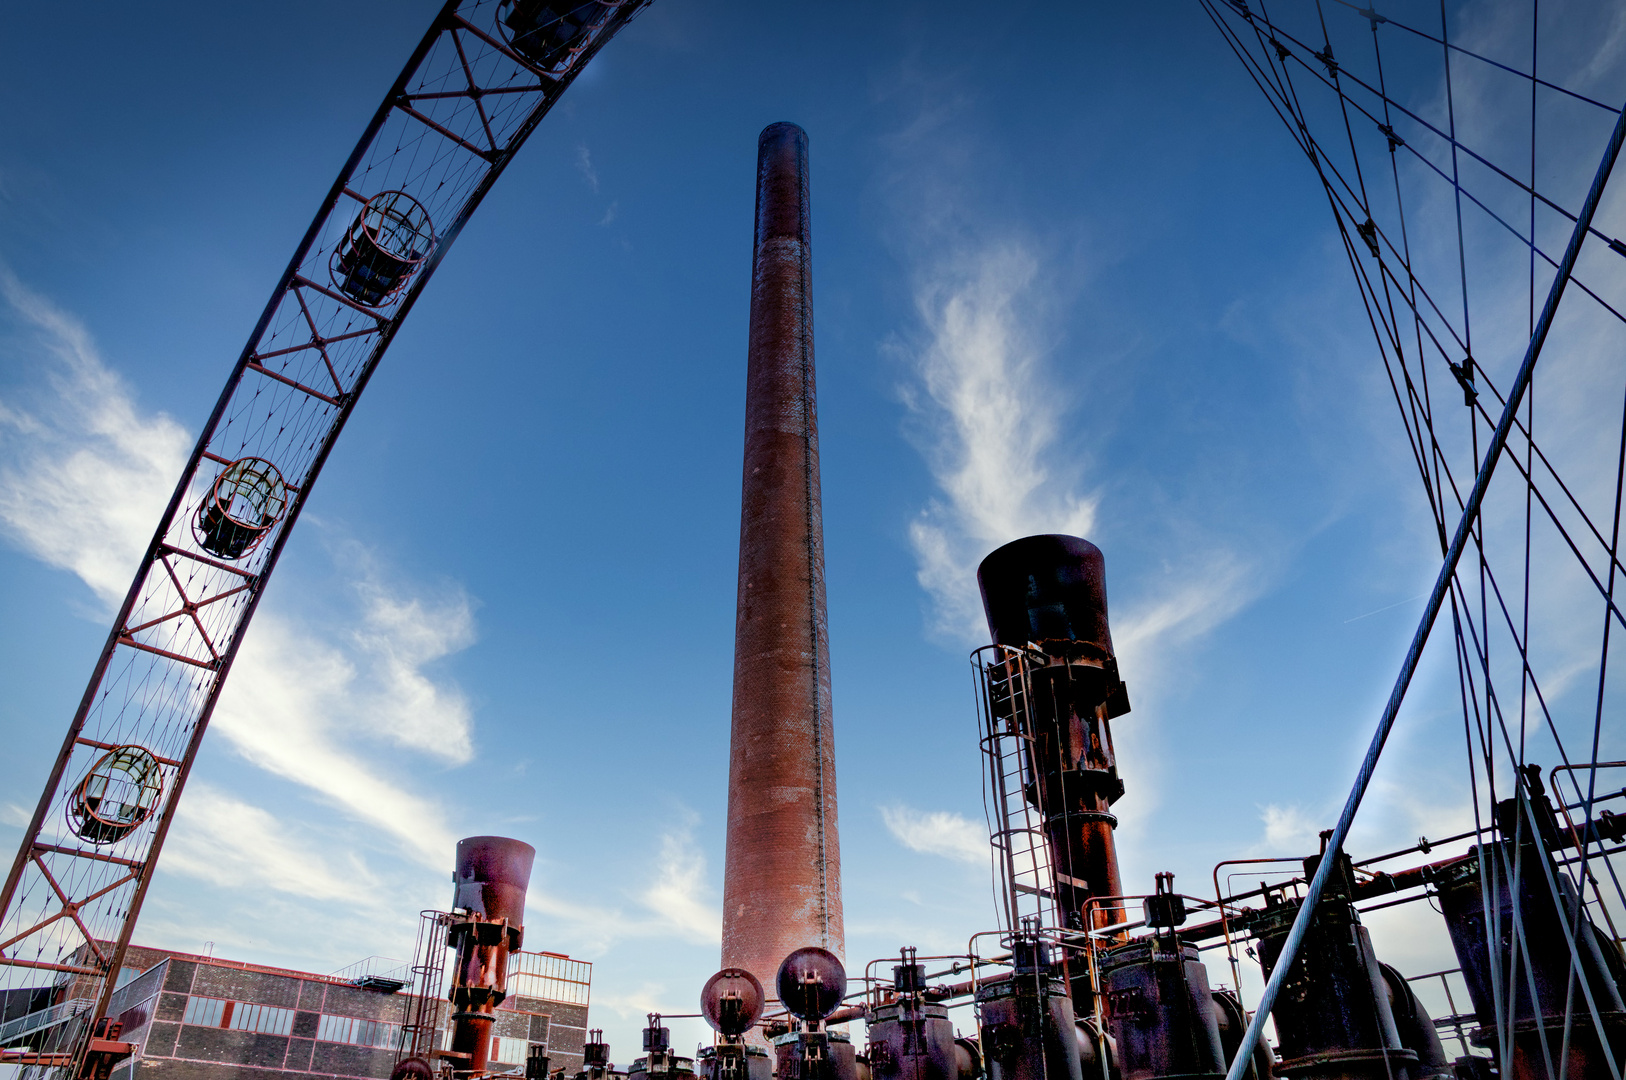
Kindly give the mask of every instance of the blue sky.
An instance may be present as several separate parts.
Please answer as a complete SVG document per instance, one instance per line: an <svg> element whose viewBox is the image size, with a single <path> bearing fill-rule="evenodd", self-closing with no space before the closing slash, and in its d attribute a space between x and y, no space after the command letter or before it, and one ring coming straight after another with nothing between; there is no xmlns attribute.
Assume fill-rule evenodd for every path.
<svg viewBox="0 0 1626 1080"><path fill-rule="evenodd" d="M688 1012L717 960L755 143L766 123L794 120L811 136L816 344L849 968L909 945L949 952L992 922L968 650L984 642L972 573L983 553L1027 532L1076 531L1100 545L1133 713L1117 722L1125 882L1142 890L1165 868L1199 894L1218 858L1306 852L1334 819L1433 576L1432 531L1323 197L1309 168L1196 4L1106 5L777 4L658 0L590 66L501 179L414 310L338 444L255 620L166 849L137 941L319 971L410 951L418 909L445 905L452 840L479 832L519 836L538 847L527 942L595 962L594 1020L628 1060L646 1009ZM10 11L0 51L0 473L0 740L0 843L15 844L138 557L200 425L311 213L437 5L83 5ZM1465 801L1455 683L1436 649L1425 665L1354 843L1368 853L1460 824ZM1575 15L1574 40L1605 98L1620 98L1620 29L1602 5ZM1397 962L1443 960L1444 940L1397 926L1386 947Z"/></svg>

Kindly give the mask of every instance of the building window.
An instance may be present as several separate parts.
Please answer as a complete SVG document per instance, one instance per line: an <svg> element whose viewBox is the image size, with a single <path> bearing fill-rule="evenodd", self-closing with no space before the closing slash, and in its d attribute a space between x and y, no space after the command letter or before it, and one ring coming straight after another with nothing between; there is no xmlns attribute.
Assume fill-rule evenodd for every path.
<svg viewBox="0 0 1626 1080"><path fill-rule="evenodd" d="M493 1036L490 1057L490 1061L512 1065L525 1065L527 1051L530 1044L527 1039Z"/></svg>
<svg viewBox="0 0 1626 1080"><path fill-rule="evenodd" d="M283 1036L291 1034L295 1011L263 1005L244 1003L234 1003L235 1007L225 1026L235 1030Z"/></svg>
<svg viewBox="0 0 1626 1080"><path fill-rule="evenodd" d="M290 1034L294 1018L294 1011L270 1006L195 996L188 999L183 1016L183 1023L283 1036Z"/></svg>
<svg viewBox="0 0 1626 1080"><path fill-rule="evenodd" d="M322 1014L319 1019L317 1038L323 1041L343 1043L378 1048L395 1048L401 1040L401 1027L392 1023L326 1014Z"/></svg>
<svg viewBox="0 0 1626 1080"><path fill-rule="evenodd" d="M183 1016L183 1023L212 1027L221 1027L227 1000L195 996L188 999Z"/></svg>
<svg viewBox="0 0 1626 1080"><path fill-rule="evenodd" d="M509 956L508 989L512 993L585 1006L588 1005L592 966L589 962L573 960L566 956L551 953L514 951Z"/></svg>

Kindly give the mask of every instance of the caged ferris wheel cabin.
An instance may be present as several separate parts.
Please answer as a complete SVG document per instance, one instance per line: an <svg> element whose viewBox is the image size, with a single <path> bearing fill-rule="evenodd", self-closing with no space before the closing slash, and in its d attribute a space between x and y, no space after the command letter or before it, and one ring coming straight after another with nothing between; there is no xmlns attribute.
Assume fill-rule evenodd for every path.
<svg viewBox="0 0 1626 1080"><path fill-rule="evenodd" d="M402 322L473 212L523 143L594 55L645 6L646 0L448 0L417 45L322 202L229 374L115 619L0 894L0 992L33 987L43 978L67 979L86 1011L58 1010L31 1027L0 1030L0 1062L53 1072L102 1076L127 1049L105 1017L108 1000L192 762L249 621L327 455Z"/></svg>
<svg viewBox="0 0 1626 1080"><path fill-rule="evenodd" d="M1439 574L1340 817L1315 849L1288 859L1218 858L1210 892L1180 893L1166 874L1141 891L1118 872L1113 805L1123 798L1111 725L1131 708L1108 628L1104 554L1081 537L1027 536L995 550L978 571L992 643L972 654L998 923L952 955L928 957L904 946L888 979L875 960L853 984L835 953L811 944L785 954L771 1000L747 966L728 964L700 993L719 1042L693 1059L675 1055L657 1015L645 1033L644 1080L916 1080L1264 1080L1458 1080L1620 1077L1626 1068L1626 884L1626 753L1614 636L1626 626L1618 591L1626 484L1626 381L1617 362L1626 324L1626 199L1611 178L1626 134L1626 109L1591 93L1575 63L1544 53L1540 5L1456 11L1408 0L1381 9L1335 0L1197 0L1306 158L1306 178L1324 192L1435 531ZM0 990L66 976L95 1001L92 1011L59 1017L2 1060L100 1080L127 1049L107 1018L113 982L209 716L261 593L334 442L406 314L504 166L577 74L646 0L451 0L417 47L322 204L228 378L108 637L0 897ZM1345 844L1429 643L1453 657L1473 826L1393 852L1348 852ZM419 972L438 981L447 948L460 949L452 998L491 1007L523 897L504 915L438 913ZM785 229L771 241L800 250L796 287L806 289L806 135L789 124L763 132L759 225ZM1457 966L1413 973L1385 964L1363 917L1404 903L1430 909ZM610 1080L608 1046L592 1038L581 1077ZM432 1023L417 1024L408 1060L425 1076ZM786 304L786 337L810 339L811 310ZM1582 664L1555 642L1586 616ZM976 1037L958 1035L948 1010L968 1007ZM865 1021L862 1049L828 1025ZM833 909L820 932L839 935L839 882ZM811 351L798 375L811 406ZM1264 992L1244 999L1244 968ZM816 455L802 477L816 495ZM1233 888L1240 866L1259 886Z"/></svg>

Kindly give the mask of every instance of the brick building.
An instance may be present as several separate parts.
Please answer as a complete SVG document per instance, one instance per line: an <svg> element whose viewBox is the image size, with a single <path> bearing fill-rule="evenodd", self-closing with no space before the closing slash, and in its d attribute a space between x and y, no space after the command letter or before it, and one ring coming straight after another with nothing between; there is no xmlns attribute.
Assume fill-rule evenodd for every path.
<svg viewBox="0 0 1626 1080"><path fill-rule="evenodd" d="M394 1064L415 996L398 991L402 982L374 976L321 975L133 946L127 951L125 980L113 995L108 1015L124 1023L120 1038L136 1045L134 1056L114 1069L113 1080L294 1080L298 1077L387 1078ZM551 1070L572 1075L581 1069L587 1021L590 964L552 953L516 953L511 964L509 995L499 1008L493 1029L492 1068L523 1074L527 1050L534 1045L546 1046ZM442 1045L449 1006L437 1000L435 1046Z"/></svg>

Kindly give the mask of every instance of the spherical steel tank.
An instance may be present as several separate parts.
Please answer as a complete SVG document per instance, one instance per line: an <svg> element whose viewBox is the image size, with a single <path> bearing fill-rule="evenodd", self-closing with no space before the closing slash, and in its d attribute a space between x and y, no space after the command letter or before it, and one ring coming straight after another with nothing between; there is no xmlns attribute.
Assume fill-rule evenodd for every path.
<svg viewBox="0 0 1626 1080"><path fill-rule="evenodd" d="M978 580L992 640L996 644L1019 647L1031 642L1067 640L1094 647L1107 657L1114 656L1109 627L1102 551L1086 539L1058 534L1041 534L1012 541L989 554L978 568Z"/></svg>
<svg viewBox="0 0 1626 1080"><path fill-rule="evenodd" d="M740 1036L749 1030L761 1016L766 1004L765 992L759 980L750 972L741 968L724 968L709 978L702 989L701 998L702 1016L714 1030L728 1037Z"/></svg>
<svg viewBox="0 0 1626 1080"><path fill-rule="evenodd" d="M832 952L816 946L807 946L794 951L783 959L777 974L776 987L780 1001L788 1011L804 1020L813 1021L822 1020L839 1006L846 993L847 977L841 961Z"/></svg>

